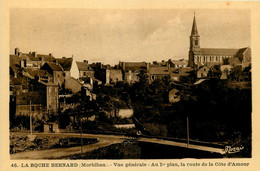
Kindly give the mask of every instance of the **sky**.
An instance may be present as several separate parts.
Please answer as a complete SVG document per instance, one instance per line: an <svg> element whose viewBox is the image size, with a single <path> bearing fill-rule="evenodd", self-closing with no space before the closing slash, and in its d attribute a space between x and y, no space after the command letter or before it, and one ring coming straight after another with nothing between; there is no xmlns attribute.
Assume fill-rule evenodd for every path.
<svg viewBox="0 0 260 171"><path fill-rule="evenodd" d="M47 54L51 53L56 57L69 57L73 56L74 61L80 61L87 60L90 62L100 62L113 65L121 61L144 61L148 62L172 59L188 59L189 41L194 13L196 11L196 16L197 26L201 41L201 47L206 48L238 48L250 46L250 11L238 9L233 10L221 9L132 9L31 9L12 9L10 15L10 54L14 54L14 48L19 47L20 51L27 53L31 51L36 51L40 54Z"/></svg>

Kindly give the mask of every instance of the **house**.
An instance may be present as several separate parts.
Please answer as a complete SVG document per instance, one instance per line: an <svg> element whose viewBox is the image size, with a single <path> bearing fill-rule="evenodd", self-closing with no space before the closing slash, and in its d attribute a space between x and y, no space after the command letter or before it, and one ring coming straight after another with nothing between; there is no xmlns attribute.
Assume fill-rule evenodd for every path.
<svg viewBox="0 0 260 171"><path fill-rule="evenodd" d="M150 82L151 82L157 79L161 79L165 77L170 75L169 71L169 67L161 66L150 66L148 72L150 80Z"/></svg>
<svg viewBox="0 0 260 171"><path fill-rule="evenodd" d="M53 79L53 83L58 85L60 87L65 84L65 78L62 66L58 63L58 60L54 61L56 62L47 62L39 69L48 71L48 73L52 75Z"/></svg>
<svg viewBox="0 0 260 171"><path fill-rule="evenodd" d="M96 77L94 76L95 72L92 68L88 63L89 62L85 60L82 62L78 62L78 61L76 62L79 72L79 78L84 77Z"/></svg>
<svg viewBox="0 0 260 171"><path fill-rule="evenodd" d="M38 79L39 81L48 82L53 82L53 78L51 74L46 70L41 70L37 68L22 68L22 73L24 76L29 78L30 79Z"/></svg>
<svg viewBox="0 0 260 171"><path fill-rule="evenodd" d="M188 60L182 59L178 60L169 60L170 63L171 61L171 67L177 68L181 68L189 66L188 65Z"/></svg>
<svg viewBox="0 0 260 171"><path fill-rule="evenodd" d="M38 82L38 84L36 88L32 91L21 92L16 94L16 116L20 116L21 115L25 116L30 114L31 112L32 116L36 116L37 114L44 113L52 112L56 113L59 107L58 102L58 85L52 83Z"/></svg>
<svg viewBox="0 0 260 171"><path fill-rule="evenodd" d="M34 117L38 114L42 113L42 104L41 93L36 91L32 92L30 92L20 93L16 95L16 106L15 115L18 116L27 116L29 117L30 115Z"/></svg>
<svg viewBox="0 0 260 171"><path fill-rule="evenodd" d="M111 68L106 69L106 84L115 83L120 82L118 81L123 81L123 74L121 69L118 69L110 67Z"/></svg>
<svg viewBox="0 0 260 171"><path fill-rule="evenodd" d="M56 58L56 59L63 69L63 75L65 82L65 88L67 84L70 84L69 79L71 76L71 75L70 71L72 66L73 58L69 58L64 57L60 58Z"/></svg>
<svg viewBox="0 0 260 171"><path fill-rule="evenodd" d="M40 83L39 90L40 91L42 95L40 96L46 101L43 101L43 106L47 105L46 106L46 111L48 112L52 112L56 113L58 111L59 105L59 99L58 90L59 88L57 84L53 83L38 82Z"/></svg>
<svg viewBox="0 0 260 171"><path fill-rule="evenodd" d="M190 67L184 67L182 68L169 68L169 71L171 80L176 81L181 81L181 78L187 78L191 79L189 78L191 75L191 73L195 70Z"/></svg>
<svg viewBox="0 0 260 171"><path fill-rule="evenodd" d="M138 82L139 80L139 76L137 75L139 75L141 70L149 70L149 63L143 62L123 62L119 61L119 66L122 70L123 74L123 80L129 83L130 84L135 83L133 82Z"/></svg>

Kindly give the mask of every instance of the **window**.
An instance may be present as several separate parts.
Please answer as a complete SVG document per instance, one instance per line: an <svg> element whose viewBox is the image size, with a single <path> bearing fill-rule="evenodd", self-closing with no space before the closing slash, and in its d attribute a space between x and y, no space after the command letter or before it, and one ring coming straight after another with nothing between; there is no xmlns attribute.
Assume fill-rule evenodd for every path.
<svg viewBox="0 0 260 171"><path fill-rule="evenodd" d="M86 72L83 72L83 75L86 76Z"/></svg>
<svg viewBox="0 0 260 171"><path fill-rule="evenodd" d="M66 75L66 73L63 73L64 78Z"/></svg>
<svg viewBox="0 0 260 171"><path fill-rule="evenodd" d="M204 63L206 60L206 56L204 56Z"/></svg>
<svg viewBox="0 0 260 171"><path fill-rule="evenodd" d="M57 74L57 77L59 77L59 74Z"/></svg>
<svg viewBox="0 0 260 171"><path fill-rule="evenodd" d="M195 45L198 45L198 40L196 39L195 41Z"/></svg>
<svg viewBox="0 0 260 171"><path fill-rule="evenodd" d="M199 61L199 56L197 56L197 61Z"/></svg>

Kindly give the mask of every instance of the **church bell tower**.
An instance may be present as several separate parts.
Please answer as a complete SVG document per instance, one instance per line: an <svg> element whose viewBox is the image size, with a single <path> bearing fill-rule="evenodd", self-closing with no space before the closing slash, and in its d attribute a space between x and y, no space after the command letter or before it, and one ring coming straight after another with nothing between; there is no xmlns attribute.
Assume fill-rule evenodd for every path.
<svg viewBox="0 0 260 171"><path fill-rule="evenodd" d="M195 16L195 12L194 14L194 16L193 23L191 33L190 39L190 43L189 58L189 65L190 67L194 67L194 55L196 54L200 54L200 38L197 28L196 20Z"/></svg>

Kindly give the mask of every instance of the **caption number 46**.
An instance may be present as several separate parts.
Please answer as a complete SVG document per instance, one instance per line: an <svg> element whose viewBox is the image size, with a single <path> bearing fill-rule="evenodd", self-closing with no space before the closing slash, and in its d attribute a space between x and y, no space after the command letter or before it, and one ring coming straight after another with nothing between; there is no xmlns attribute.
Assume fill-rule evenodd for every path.
<svg viewBox="0 0 260 171"><path fill-rule="evenodd" d="M11 164L11 167L17 167L19 166L15 163Z"/></svg>

